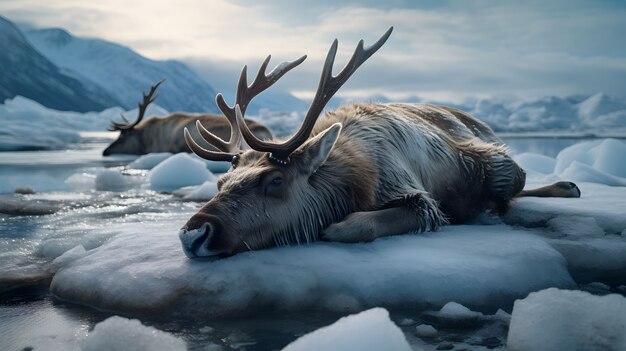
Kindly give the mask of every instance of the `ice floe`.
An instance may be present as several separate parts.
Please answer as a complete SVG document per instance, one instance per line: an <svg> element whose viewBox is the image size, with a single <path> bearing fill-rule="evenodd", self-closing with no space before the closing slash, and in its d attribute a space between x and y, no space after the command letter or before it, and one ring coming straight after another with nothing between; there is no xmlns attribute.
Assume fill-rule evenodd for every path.
<svg viewBox="0 0 626 351"><path fill-rule="evenodd" d="M150 170L148 177L149 189L160 191L172 191L186 186L199 185L209 180L215 180L215 176L208 170L205 163L186 153L180 153L168 158Z"/></svg>
<svg viewBox="0 0 626 351"><path fill-rule="evenodd" d="M296 247L271 249L245 253L213 262L186 259L175 234L185 219L177 223L130 223L117 225L115 229L123 232L85 255L60 268L54 277L50 290L59 298L114 311L136 311L179 314L192 317L244 314L272 306L284 310L296 310L310 308L349 312L375 306L411 306L417 307L442 306L449 301L457 301L467 306L490 307L504 305L533 291L551 286L574 287L563 257L537 236L502 225L483 226L479 225L446 227L442 232L384 238L367 244L318 243Z"/></svg>
<svg viewBox="0 0 626 351"><path fill-rule="evenodd" d="M137 351L165 350L172 351L181 351L187 349L184 341L170 334L142 324L139 320L113 316L97 324L82 343L81 348L82 351L109 351L114 350Z"/></svg>
<svg viewBox="0 0 626 351"><path fill-rule="evenodd" d="M580 291L565 291L552 288L532 293L524 299L515 302L510 325L507 349L511 351L529 351L534 350L557 351L565 350L576 351L610 351L626 350L626 298L616 294L604 296L596 296Z"/></svg>
<svg viewBox="0 0 626 351"><path fill-rule="evenodd" d="M369 310L342 318L331 325L319 329L301 337L284 348L283 351L316 351L320 350L335 351L377 351L381 350L396 351L410 351L411 349L402 332L390 319L387 310L380 308L374 308Z"/></svg>

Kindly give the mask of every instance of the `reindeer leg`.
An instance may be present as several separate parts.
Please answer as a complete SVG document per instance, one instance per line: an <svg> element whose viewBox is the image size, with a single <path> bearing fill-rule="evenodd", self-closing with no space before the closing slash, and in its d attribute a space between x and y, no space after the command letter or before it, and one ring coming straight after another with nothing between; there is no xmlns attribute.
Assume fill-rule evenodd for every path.
<svg viewBox="0 0 626 351"><path fill-rule="evenodd" d="M436 230L440 226L447 223L447 221L434 200L429 197L427 193L418 193L402 196L386 204L382 209L371 211L354 212L347 216L340 222L335 223L326 228L322 234L322 240L344 242L368 242L380 237L401 234L409 232L420 232Z"/></svg>
<svg viewBox="0 0 626 351"><path fill-rule="evenodd" d="M581 191L575 183L566 181L561 181L553 184L535 189L528 190L524 190L518 193L515 197L527 197L531 196L540 197L555 197L578 198L581 196Z"/></svg>

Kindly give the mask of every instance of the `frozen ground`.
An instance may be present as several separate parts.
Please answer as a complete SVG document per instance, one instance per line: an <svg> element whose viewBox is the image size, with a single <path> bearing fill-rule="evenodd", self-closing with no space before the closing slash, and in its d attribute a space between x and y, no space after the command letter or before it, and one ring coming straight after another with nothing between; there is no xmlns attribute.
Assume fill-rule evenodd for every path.
<svg viewBox="0 0 626 351"><path fill-rule="evenodd" d="M64 176L52 176L44 170L62 158L60 152L49 152L40 178L21 177L19 186L31 186L39 192L28 195L13 195L8 188L0 198L0 212L9 212L37 204L53 214L29 216L0 215L0 291L4 291L0 312L0 338L7 348L21 348L34 345L53 345L52 349L77 349L93 325L114 313L134 318L180 337L192 349L204 346L255 349L280 349L304 333L333 322L337 317L375 307L386 307L413 349L469 345L474 349L503 348L509 321L501 309L510 312L515 300L547 287L578 288L603 293L626 291L626 188L601 184L608 176L623 180L623 141L607 140L574 146L553 159L530 154L516 156L529 171L529 186L556 181L575 162L589 166L596 174L578 183L583 195L580 199L519 199L503 220L484 215L473 224L445 227L440 232L384 238L368 244L315 243L311 245L249 252L218 261L188 260L183 254L176 233L187 220L215 190L214 176L196 159L180 155L150 155L126 166L132 159L104 160L83 150L67 151L71 156L85 155L85 162L67 165L67 161L59 161ZM44 304L39 309L53 315L59 306L88 306L59 320L70 330L48 329L25 308L37 305L12 295L11 291L31 291L36 287L46 292L48 285L56 303ZM21 169L34 159L35 152L21 160L13 153L7 153L12 169ZM202 180L193 178L196 185L175 190L199 172L171 172L171 168L192 170L201 167ZM437 332L436 338L416 334L418 325L431 325ZM160 179L167 185L167 194L153 190L151 179ZM58 191L41 191L46 182L61 187ZM93 308L106 311L89 318L81 317ZM25 333L24 324L34 326ZM23 332L31 337L14 337Z"/></svg>

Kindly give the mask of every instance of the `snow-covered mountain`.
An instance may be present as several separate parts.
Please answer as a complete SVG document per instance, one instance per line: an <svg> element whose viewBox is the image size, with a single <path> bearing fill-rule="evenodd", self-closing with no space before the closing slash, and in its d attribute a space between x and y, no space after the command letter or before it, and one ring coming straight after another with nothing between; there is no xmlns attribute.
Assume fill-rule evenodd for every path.
<svg viewBox="0 0 626 351"><path fill-rule="evenodd" d="M485 121L496 131L517 132L558 131L589 132L626 132L626 99L602 93L598 93L587 97L578 96L562 97L553 96L534 99L519 100L506 102L495 98L478 100L475 104L466 107L465 110Z"/></svg>
<svg viewBox="0 0 626 351"><path fill-rule="evenodd" d="M126 47L102 40L75 37L63 29L53 28L49 29L26 30L25 35L35 48L58 66L63 68L65 74L71 75L82 81L89 81L100 86L119 102L108 106L120 105L127 109L134 107L141 96L141 92L147 90L149 86L162 79L167 80L159 89L158 104L170 111L209 112L218 112L214 99L216 94L214 89L183 63L176 61L157 61L146 58Z"/></svg>
<svg viewBox="0 0 626 351"><path fill-rule="evenodd" d="M52 62L38 52L28 41L16 26L5 18L0 15L0 69L0 103L5 100L19 95L35 100L48 107L58 110L70 110L82 112L104 109L108 106L118 105L118 101L97 85L76 78L60 69Z"/></svg>

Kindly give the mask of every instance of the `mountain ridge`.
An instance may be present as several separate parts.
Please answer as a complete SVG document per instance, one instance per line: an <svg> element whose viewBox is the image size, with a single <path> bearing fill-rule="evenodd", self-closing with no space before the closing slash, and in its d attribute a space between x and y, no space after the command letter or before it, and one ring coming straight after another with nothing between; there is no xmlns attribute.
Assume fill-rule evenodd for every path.
<svg viewBox="0 0 626 351"><path fill-rule="evenodd" d="M0 47L12 49L0 52L0 76L0 102L18 96L23 96L40 102L47 107L59 110L73 110L79 112L85 112L105 109L108 103L117 101L96 85L81 81L66 73L34 48L17 26L4 17L0 16Z"/></svg>

